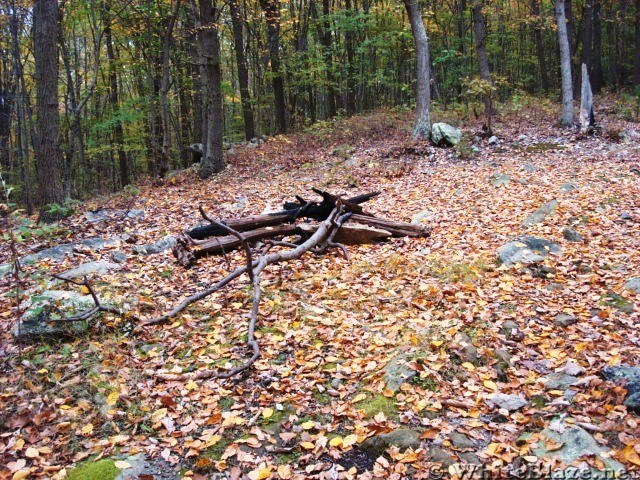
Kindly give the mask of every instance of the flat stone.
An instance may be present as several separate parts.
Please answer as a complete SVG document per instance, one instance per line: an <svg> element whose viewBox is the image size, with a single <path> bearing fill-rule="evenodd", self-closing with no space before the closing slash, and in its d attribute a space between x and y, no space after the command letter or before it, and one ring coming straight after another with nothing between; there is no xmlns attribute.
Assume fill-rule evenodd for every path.
<svg viewBox="0 0 640 480"><path fill-rule="evenodd" d="M485 401L489 406L492 406L509 411L515 411L527 405L528 401L523 397L521 395L511 394L496 393L488 397Z"/></svg>
<svg viewBox="0 0 640 480"><path fill-rule="evenodd" d="M119 263L125 263L127 258L125 253L121 251L115 251L111 253L111 258L114 262Z"/></svg>
<svg viewBox="0 0 640 480"><path fill-rule="evenodd" d="M164 251L173 247L176 243L175 236L167 235L152 244L144 245L137 245L133 247L134 252L138 254L145 255L155 254L160 253Z"/></svg>
<svg viewBox="0 0 640 480"><path fill-rule="evenodd" d="M428 450L428 457L431 462L442 464L445 468L455 463L455 461L450 453L438 445L431 445Z"/></svg>
<svg viewBox="0 0 640 480"><path fill-rule="evenodd" d="M454 446L458 448L467 449L473 449L477 446L475 441L464 434L456 432L453 432L448 435L449 439Z"/></svg>
<svg viewBox="0 0 640 480"><path fill-rule="evenodd" d="M583 237L574 229L569 227L565 227L562 232L563 236L567 241L574 242L584 242L584 237Z"/></svg>
<svg viewBox="0 0 640 480"><path fill-rule="evenodd" d="M71 279L80 279L86 276L88 277L99 274L105 274L112 270L120 268L119 264L104 261L94 261L85 263L73 269L63 272L60 276Z"/></svg>
<svg viewBox="0 0 640 480"><path fill-rule="evenodd" d="M577 318L573 316L568 314L561 313L555 316L554 323L558 326L563 327L567 327L574 324L578 322Z"/></svg>
<svg viewBox="0 0 640 480"><path fill-rule="evenodd" d="M425 209L418 213L413 216L411 220L411 223L416 224L420 224L427 220L432 219L435 215L435 213L428 209Z"/></svg>
<svg viewBox="0 0 640 480"><path fill-rule="evenodd" d="M522 227L527 228L542 222L556 211L558 204L557 200L554 199L546 203L541 206L535 211L526 217L522 223Z"/></svg>
<svg viewBox="0 0 640 480"><path fill-rule="evenodd" d="M544 260L548 254L561 255L561 247L556 243L541 238L530 236L523 236L500 247L497 251L498 257L502 264L509 266L519 263L524 264L528 264L540 262Z"/></svg>
<svg viewBox="0 0 640 480"><path fill-rule="evenodd" d="M402 450L410 448L416 449L420 447L420 433L410 429L403 428L384 434L380 434L366 440L360 447L376 458L382 454L391 446L395 446Z"/></svg>
<svg viewBox="0 0 640 480"><path fill-rule="evenodd" d="M508 186L511 180L511 176L505 174L495 173L490 177L490 181L493 186L495 187L504 186Z"/></svg>
<svg viewBox="0 0 640 480"><path fill-rule="evenodd" d="M148 459L143 452L135 455L123 458L131 467L121 471L119 475L113 480L130 480L147 478L151 478L155 480L177 480L182 477L171 464L161 458L156 458Z"/></svg>
<svg viewBox="0 0 640 480"><path fill-rule="evenodd" d="M557 459L568 465L573 463L584 457L596 456L603 463L609 472L618 472L623 470L623 465L608 456L609 449L599 444L588 432L581 428L576 426L570 426L563 424L561 428L552 429L548 428L542 431L543 435L553 441L554 444L562 445L560 449L549 451L545 448L546 442L541 441L537 443L538 447L533 449L533 453L539 458L544 459ZM557 478L611 478L605 476L607 472L600 472L594 469L589 476L561 476ZM556 430L563 430L559 432Z"/></svg>
<svg viewBox="0 0 640 480"><path fill-rule="evenodd" d="M539 167L535 165L530 163L525 163L527 164L523 165L523 169L528 173L532 173L537 171L541 169Z"/></svg>
<svg viewBox="0 0 640 480"><path fill-rule="evenodd" d="M490 145L494 145L498 143L499 142L498 137L494 135L495 136L491 136L488 140L488 144Z"/></svg>
<svg viewBox="0 0 640 480"><path fill-rule="evenodd" d="M396 393L399 390L401 385L417 375L417 372L406 365L407 357L404 355L398 355L389 361L384 370L384 377L387 387Z"/></svg>
<svg viewBox="0 0 640 480"><path fill-rule="evenodd" d="M623 287L627 290L629 290L635 293L640 293L640 277L629 278L625 283ZM1 265L0 268L1 270Z"/></svg>
<svg viewBox="0 0 640 480"><path fill-rule="evenodd" d="M627 211L623 211L620 215L620 219L625 220L632 220L633 218L632 214L631 213Z"/></svg>
<svg viewBox="0 0 640 480"><path fill-rule="evenodd" d="M111 209L99 209L101 210L90 211L83 213L88 223L100 223L109 220L120 220L124 218L135 219L141 219L145 217L145 211L140 209L123 210Z"/></svg>
<svg viewBox="0 0 640 480"><path fill-rule="evenodd" d="M501 348L497 349L496 349L494 353L494 357L504 364L507 367L511 366L511 360L512 356L511 355L507 350Z"/></svg>
<svg viewBox="0 0 640 480"><path fill-rule="evenodd" d="M577 383L580 380L574 376L562 373L552 373L542 377L542 379L547 389L552 390L564 390L573 385Z"/></svg>
<svg viewBox="0 0 640 480"><path fill-rule="evenodd" d="M620 365L616 366L602 368L601 375L604 379L624 386L627 391L627 396L624 403L629 409L640 413L640 367L635 367L629 366Z"/></svg>
<svg viewBox="0 0 640 480"><path fill-rule="evenodd" d="M560 188L560 192L565 193L569 193L579 188L578 184L574 182L565 182Z"/></svg>

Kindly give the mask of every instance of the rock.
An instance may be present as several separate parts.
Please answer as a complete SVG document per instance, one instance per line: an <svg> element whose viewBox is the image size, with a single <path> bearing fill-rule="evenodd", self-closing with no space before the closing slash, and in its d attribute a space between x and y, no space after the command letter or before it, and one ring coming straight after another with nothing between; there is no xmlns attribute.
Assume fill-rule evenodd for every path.
<svg viewBox="0 0 640 480"><path fill-rule="evenodd" d="M585 369L581 366L576 363L572 360L568 360L564 366L558 370L558 373L563 373L572 376L580 375L584 373Z"/></svg>
<svg viewBox="0 0 640 480"><path fill-rule="evenodd" d="M535 165L530 163L525 163L527 164L523 165L523 169L528 173L532 173L539 170L540 168Z"/></svg>
<svg viewBox="0 0 640 480"><path fill-rule="evenodd" d="M581 428L576 426L569 427L567 424L560 424L553 429L550 427L542 431L542 435L553 441L554 445L561 445L561 447L552 451L547 450L545 446L548 442L542 441L537 443L538 447L533 449L533 453L540 459L557 459L568 465L573 463L583 457L587 458L594 456L603 463L609 472L617 472L622 471L623 467L620 463L613 459L608 455L609 449L600 445L588 432ZM563 471L560 471L561 476L556 478L607 478L602 476L596 475L581 476L579 475L570 477L562 475Z"/></svg>
<svg viewBox="0 0 640 480"><path fill-rule="evenodd" d="M175 467L168 462L159 457L148 459L143 452L123 459L132 467L121 471L119 475L113 480L127 480L149 478L156 480L177 480L181 477Z"/></svg>
<svg viewBox="0 0 640 480"><path fill-rule="evenodd" d="M567 241L574 242L584 242L584 237L581 236L577 231L572 228L568 227L565 227L562 232L563 236Z"/></svg>
<svg viewBox="0 0 640 480"><path fill-rule="evenodd" d="M558 202L554 199L544 204L535 211L525 218L525 219L522 223L522 227L527 228L542 222L549 216L554 213L558 206Z"/></svg>
<svg viewBox="0 0 640 480"><path fill-rule="evenodd" d="M453 432L448 435L451 442L455 447L463 449L473 449L477 446L475 441L467 436L461 433Z"/></svg>
<svg viewBox="0 0 640 480"><path fill-rule="evenodd" d="M546 388L550 390L564 390L573 385L577 383L580 380L574 376L562 373L551 373L541 378Z"/></svg>
<svg viewBox="0 0 640 480"><path fill-rule="evenodd" d="M505 186L509 185L509 184L511 180L511 176L506 174L494 173L490 178L491 183L494 187Z"/></svg>
<svg viewBox="0 0 640 480"><path fill-rule="evenodd" d="M494 353L494 357L502 363L503 363L505 367L510 367L511 365L511 360L512 356L511 355L507 350L501 348L497 349L496 349Z"/></svg>
<svg viewBox="0 0 640 480"><path fill-rule="evenodd" d="M501 409L504 409L510 412L518 410L528 404L528 402L525 398L520 395L510 394L497 393L488 397L485 401L489 406L497 407Z"/></svg>
<svg viewBox="0 0 640 480"><path fill-rule="evenodd" d="M498 257L503 265L510 266L520 263L525 264L529 264L543 261L548 254L561 255L561 247L556 243L541 238L530 236L523 236L500 247L497 251Z"/></svg>
<svg viewBox="0 0 640 480"><path fill-rule="evenodd" d="M95 303L90 295L84 295L71 291L49 290L29 299L24 306L25 310L13 330L13 336L17 341L26 342L39 341L45 339L56 339L74 337L88 331L88 321L66 322L54 322L55 318L60 318L60 311L66 316L71 316L94 307Z"/></svg>
<svg viewBox="0 0 640 480"><path fill-rule="evenodd" d="M449 452L448 452L439 445L431 445L428 450L428 459L432 462L442 464L445 468L455 463L455 461Z"/></svg>
<svg viewBox="0 0 640 480"><path fill-rule="evenodd" d="M640 293L640 277L634 277L626 281L624 285L624 289L631 291L635 293ZM1 265L0 268L1 270Z"/></svg>
<svg viewBox="0 0 640 480"><path fill-rule="evenodd" d="M126 255L124 252L120 251L115 251L111 253L111 258L114 262L119 263L125 263L126 261Z"/></svg>
<svg viewBox="0 0 640 480"><path fill-rule="evenodd" d="M563 327L567 327L574 324L578 322L577 318L571 315L561 313L557 315L556 316L554 322L557 326Z"/></svg>
<svg viewBox="0 0 640 480"><path fill-rule="evenodd" d="M550 291L560 291L564 290L565 286L562 284L557 283L553 282L555 283L549 283L545 288Z"/></svg>
<svg viewBox="0 0 640 480"><path fill-rule="evenodd" d="M469 362L475 365L479 365L479 357L477 349L473 344L471 338L466 334L462 332L458 332L455 336L454 341L458 344L454 346L457 347L462 354L461 358L463 362Z"/></svg>
<svg viewBox="0 0 640 480"><path fill-rule="evenodd" d="M396 393L400 388L401 384L406 382L417 375L417 372L406 365L407 357L404 355L398 355L390 360L389 363L385 366L384 373L384 377L387 387Z"/></svg>
<svg viewBox="0 0 640 480"><path fill-rule="evenodd" d="M134 219L136 220L144 218L146 214L144 210L138 209L123 210L111 209L98 209L100 210L89 211L84 213L86 220L90 223L99 223L107 220L118 221L124 218Z"/></svg>
<svg viewBox="0 0 640 480"><path fill-rule="evenodd" d="M372 456L376 458L385 452L390 446L395 446L402 450L410 448L416 449L420 447L420 434L414 430L402 428L385 434L380 434L366 440L361 446L362 449L366 451Z"/></svg>
<svg viewBox="0 0 640 480"><path fill-rule="evenodd" d="M627 391L627 396L624 402L628 409L640 413L640 367L635 367L620 365L612 367L606 367L601 370L601 375L604 379L624 386Z"/></svg>
<svg viewBox="0 0 640 480"><path fill-rule="evenodd" d="M574 182L565 182L560 188L560 192L565 193L569 193L579 188L578 184Z"/></svg>
<svg viewBox="0 0 640 480"><path fill-rule="evenodd" d="M412 224L420 224L424 222L425 220L429 220L435 216L435 213L428 209L425 209L413 216L414 217L410 220Z"/></svg>
<svg viewBox="0 0 640 480"><path fill-rule="evenodd" d="M462 452L457 454L458 456L461 462L461 463L470 465L474 468L484 463L479 456L472 452Z"/></svg>
<svg viewBox="0 0 640 480"><path fill-rule="evenodd" d="M620 215L620 219L623 220L632 220L633 218L633 217L630 212L626 211L623 211Z"/></svg>
<svg viewBox="0 0 640 480"><path fill-rule="evenodd" d="M462 130L445 123L436 123L432 125L431 139L434 144L438 146L454 146L460 143L462 136Z"/></svg>
<svg viewBox="0 0 640 480"><path fill-rule="evenodd" d="M63 272L60 276L71 279L81 279L86 276L90 277L97 274L103 274L115 269L121 268L118 264L104 261L99 261L87 262L73 269Z"/></svg>
<svg viewBox="0 0 640 480"><path fill-rule="evenodd" d="M160 253L164 251L173 247L176 243L175 236L167 235L159 240L151 244L141 246L137 245L133 247L135 253L143 255L147 255Z"/></svg>
<svg viewBox="0 0 640 480"><path fill-rule="evenodd" d="M634 309L634 304L630 301L624 297L614 292L610 291L602 300L603 304L614 308L624 313L632 313Z"/></svg>
<svg viewBox="0 0 640 480"><path fill-rule="evenodd" d="M497 137L498 136L492 135L488 140L488 144L491 145L496 145L499 141Z"/></svg>

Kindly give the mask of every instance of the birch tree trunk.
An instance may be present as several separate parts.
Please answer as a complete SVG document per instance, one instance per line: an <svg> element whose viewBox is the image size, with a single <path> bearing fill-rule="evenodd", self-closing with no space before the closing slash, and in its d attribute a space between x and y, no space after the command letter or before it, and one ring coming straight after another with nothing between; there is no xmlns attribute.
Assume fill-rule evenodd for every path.
<svg viewBox="0 0 640 480"><path fill-rule="evenodd" d="M565 4L564 0L556 0L555 8L556 20L558 28L558 39L560 52L562 85L562 102L563 106L561 120L562 125L569 126L573 124L573 91L571 71L571 62L565 12Z"/></svg>

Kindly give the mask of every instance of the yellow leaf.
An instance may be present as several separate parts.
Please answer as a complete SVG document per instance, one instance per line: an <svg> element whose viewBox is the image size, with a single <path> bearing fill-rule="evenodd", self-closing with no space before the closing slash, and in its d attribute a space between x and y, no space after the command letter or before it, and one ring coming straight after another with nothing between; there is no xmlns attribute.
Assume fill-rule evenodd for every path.
<svg viewBox="0 0 640 480"><path fill-rule="evenodd" d="M108 395L107 400L107 405L112 406L114 406L117 402L119 398L120 394L119 390L114 390Z"/></svg>
<svg viewBox="0 0 640 480"><path fill-rule="evenodd" d="M37 373L42 374L48 373L48 370L44 368L43 368L39 370L38 369Z"/></svg>
<svg viewBox="0 0 640 480"><path fill-rule="evenodd" d="M491 380L485 380L483 383L486 388L491 390L493 391L497 391L498 389L497 385Z"/></svg>
<svg viewBox="0 0 640 480"><path fill-rule="evenodd" d="M93 424L90 423L86 425L81 429L81 433L85 435L91 434L93 432L93 428L94 428Z"/></svg>
<svg viewBox="0 0 640 480"><path fill-rule="evenodd" d="M30 469L23 469L18 471L17 471L13 474L12 479L13 480L25 480L23 479L29 478L28 477L30 473Z"/></svg>
<svg viewBox="0 0 640 480"><path fill-rule="evenodd" d="M329 441L329 445L332 447L339 447L343 445L343 438L339 436L333 438Z"/></svg>
<svg viewBox="0 0 640 480"><path fill-rule="evenodd" d="M117 461L115 461L114 464L118 469L123 470L127 469L132 468L131 464L128 463L128 462L121 460Z"/></svg>
<svg viewBox="0 0 640 480"><path fill-rule="evenodd" d="M39 457L39 452L36 448L32 447L28 447L25 452L25 456L28 458L35 458Z"/></svg>
<svg viewBox="0 0 640 480"><path fill-rule="evenodd" d="M626 461L634 464L640 466L640 455L636 451L633 445L627 445L621 452L621 457Z"/></svg>
<svg viewBox="0 0 640 480"><path fill-rule="evenodd" d="M190 380L185 386L186 389L192 391L190 390L194 390L198 389L198 384L192 380Z"/></svg>
<svg viewBox="0 0 640 480"><path fill-rule="evenodd" d="M306 421L299 426L305 430L309 430L315 427L315 422L311 421Z"/></svg>
<svg viewBox="0 0 640 480"><path fill-rule="evenodd" d="M430 343L431 346L435 348L437 348L443 345L444 343L444 341L440 340L432 340Z"/></svg>
<svg viewBox="0 0 640 480"><path fill-rule="evenodd" d="M288 479L292 478L293 474L290 467L287 465L282 465L278 466L277 472L280 478L285 480Z"/></svg>
<svg viewBox="0 0 640 480"><path fill-rule="evenodd" d="M364 400L367 398L366 394L362 393L360 393L353 398L352 403L354 403L354 404Z"/></svg>
<svg viewBox="0 0 640 480"><path fill-rule="evenodd" d="M343 438L343 448L346 448L351 446L357 443L357 435L353 434L351 434Z"/></svg>
<svg viewBox="0 0 640 480"><path fill-rule="evenodd" d="M305 449L310 450L314 449L315 447L314 443L310 442L302 442L301 441L300 446Z"/></svg>
<svg viewBox="0 0 640 480"><path fill-rule="evenodd" d="M465 362L461 364L462 367L469 371L475 371L475 367L472 363L468 362Z"/></svg>
<svg viewBox="0 0 640 480"><path fill-rule="evenodd" d="M14 448L15 451L18 451L22 449L25 443L25 440L22 438L18 438L15 443L13 448Z"/></svg>
<svg viewBox="0 0 640 480"><path fill-rule="evenodd" d="M262 416L266 419L267 419L273 416L274 412L273 408L264 408L262 412Z"/></svg>
<svg viewBox="0 0 640 480"><path fill-rule="evenodd" d="M168 412L168 408L162 408L157 410L151 415L151 419L153 423L159 422L160 420L166 416Z"/></svg>
<svg viewBox="0 0 640 480"><path fill-rule="evenodd" d="M81 289L81 293L86 295L90 293L90 291L88 287L86 286L82 286Z"/></svg>

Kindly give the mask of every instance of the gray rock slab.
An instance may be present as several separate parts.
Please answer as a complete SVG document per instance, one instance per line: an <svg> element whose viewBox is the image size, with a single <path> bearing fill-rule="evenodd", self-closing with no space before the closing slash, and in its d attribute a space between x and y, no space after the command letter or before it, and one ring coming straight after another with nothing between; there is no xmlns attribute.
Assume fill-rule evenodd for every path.
<svg viewBox="0 0 640 480"><path fill-rule="evenodd" d="M100 260L98 261L87 262L82 264L75 268L66 271L61 274L61 276L71 279L83 278L85 276L90 277L96 275L108 273L110 271L120 268L120 264Z"/></svg>
<svg viewBox="0 0 640 480"><path fill-rule="evenodd" d="M544 383L546 388L550 390L564 390L573 385L579 382L579 379L574 376L562 373L554 373L541 377Z"/></svg>
<svg viewBox="0 0 640 480"><path fill-rule="evenodd" d="M431 139L433 143L439 146L454 146L460 143L462 136L462 131L455 127L441 122L432 124Z"/></svg>
<svg viewBox="0 0 640 480"><path fill-rule="evenodd" d="M627 391L627 396L624 402L627 408L640 413L640 367L620 365L616 366L602 368L601 375L604 379L624 386Z"/></svg>
<svg viewBox="0 0 640 480"><path fill-rule="evenodd" d="M575 229L569 227L565 227L562 232L563 236L567 241L572 242L582 242L584 241L584 237L578 233Z"/></svg>
<svg viewBox="0 0 640 480"><path fill-rule="evenodd" d="M573 316L568 314L561 313L555 316L554 323L558 326L563 327L567 327L574 324L578 322L577 318Z"/></svg>
<svg viewBox="0 0 640 480"><path fill-rule="evenodd" d="M566 182L559 188L560 192L565 193L569 193L579 188L578 184L574 182Z"/></svg>
<svg viewBox="0 0 640 480"><path fill-rule="evenodd" d="M640 277L629 278L625 283L623 287L627 290L629 290L635 293L640 293ZM1 265L0 268L1 270Z"/></svg>
<svg viewBox="0 0 640 480"><path fill-rule="evenodd" d="M491 183L494 187L507 186L510 184L511 180L511 176L506 174L496 173L492 175L491 174L490 181Z"/></svg>
<svg viewBox="0 0 640 480"><path fill-rule="evenodd" d="M130 464L131 468L121 470L120 474L114 480L137 480L143 478L148 478L145 475L156 480L177 480L181 477L172 465L160 458L148 459L143 452L123 459L123 460Z"/></svg>
<svg viewBox="0 0 640 480"><path fill-rule="evenodd" d="M144 245L137 245L133 247L134 252L138 254L145 255L155 254L160 253L166 250L172 248L176 244L176 240L174 236L170 235L167 235L152 244Z"/></svg>
<svg viewBox="0 0 640 480"><path fill-rule="evenodd" d="M523 396L515 394L509 394L497 393L492 395L485 400L488 405L509 411L509 412L518 410L525 406L529 403Z"/></svg>
<svg viewBox="0 0 640 480"><path fill-rule="evenodd" d="M522 236L498 248L497 252L500 262L508 267L518 263L527 264L541 262L546 258L548 254L561 255L561 247L556 243L541 238L530 236Z"/></svg>
<svg viewBox="0 0 640 480"><path fill-rule="evenodd" d="M382 454L387 449L392 446L396 446L401 450L405 450L408 448L416 449L420 447L420 433L410 429L400 428L388 433L374 436L368 439L362 444L361 448L366 451L371 455L376 457Z"/></svg>
<svg viewBox="0 0 640 480"><path fill-rule="evenodd" d="M554 199L546 203L541 206L535 211L526 217L521 226L527 228L542 222L556 211L558 204L557 200Z"/></svg>
<svg viewBox="0 0 640 480"><path fill-rule="evenodd" d="M398 355L390 360L384 369L384 377L387 387L396 393L400 388L401 384L406 382L417 375L417 372L406 365L407 357L404 355Z"/></svg>

